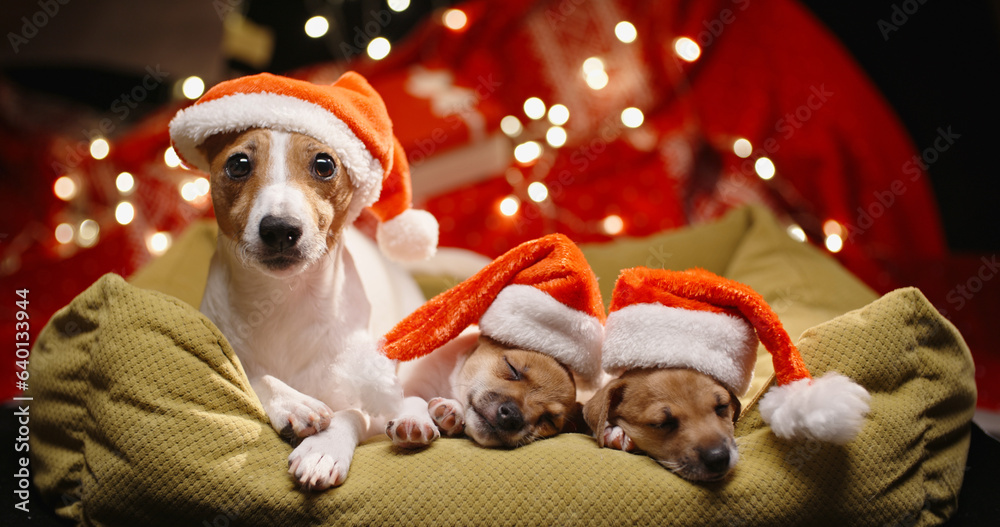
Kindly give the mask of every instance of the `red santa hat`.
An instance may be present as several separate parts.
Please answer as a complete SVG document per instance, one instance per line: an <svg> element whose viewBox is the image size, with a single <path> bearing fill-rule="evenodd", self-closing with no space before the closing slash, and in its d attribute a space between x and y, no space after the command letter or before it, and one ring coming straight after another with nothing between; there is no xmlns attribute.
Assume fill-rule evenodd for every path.
<svg viewBox="0 0 1000 527"><path fill-rule="evenodd" d="M392 124L382 99L361 75L349 71L331 85L318 85L303 81L264 73L222 82L208 91L193 105L179 112L169 125L174 150L185 164L207 172L209 162L198 148L207 138L220 133L241 131L252 128L264 128L305 134L333 148L347 170L355 193L351 206L351 221L357 218L363 208L368 207L380 221L376 236L383 253L396 260L407 261L421 260L435 254L439 227L434 217L425 211L411 209L411 193L409 169L404 150L392 132Z"/></svg>
<svg viewBox="0 0 1000 527"><path fill-rule="evenodd" d="M623 271L615 284L603 349L603 366L610 372L639 368L691 368L711 376L740 397L747 392L753 374L759 341L772 355L777 384L759 402L762 416L780 438L804 437L837 443L849 442L859 432L869 408L870 395L864 388L842 375L830 372L819 378L812 378L798 351L777 316L760 295L747 286L700 269L681 272L636 268Z"/></svg>
<svg viewBox="0 0 1000 527"><path fill-rule="evenodd" d="M600 355L605 313L596 278L582 254L573 242L561 234L552 234L517 246L492 262L467 280L433 298L402 321L384 336L382 350L389 358L405 361L424 356L455 338L469 326L478 323L482 334L509 346L546 353L569 368L584 386L594 382L601 372Z"/></svg>

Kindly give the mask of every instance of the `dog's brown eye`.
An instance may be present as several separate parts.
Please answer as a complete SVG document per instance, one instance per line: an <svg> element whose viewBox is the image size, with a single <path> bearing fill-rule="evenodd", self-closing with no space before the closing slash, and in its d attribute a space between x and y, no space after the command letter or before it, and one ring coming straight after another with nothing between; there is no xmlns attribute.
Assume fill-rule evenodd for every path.
<svg viewBox="0 0 1000 527"><path fill-rule="evenodd" d="M329 180L336 176L337 172L337 165L333 158L328 154L324 153L316 154L312 167L315 177L324 181Z"/></svg>
<svg viewBox="0 0 1000 527"><path fill-rule="evenodd" d="M248 156L243 153L237 153L230 156L227 160L225 166L225 171L227 176L232 179L238 180L246 178L252 172L252 164Z"/></svg>
<svg viewBox="0 0 1000 527"><path fill-rule="evenodd" d="M727 404L720 404L715 407L716 414L720 417L727 417L728 412L730 404L726 403Z"/></svg>

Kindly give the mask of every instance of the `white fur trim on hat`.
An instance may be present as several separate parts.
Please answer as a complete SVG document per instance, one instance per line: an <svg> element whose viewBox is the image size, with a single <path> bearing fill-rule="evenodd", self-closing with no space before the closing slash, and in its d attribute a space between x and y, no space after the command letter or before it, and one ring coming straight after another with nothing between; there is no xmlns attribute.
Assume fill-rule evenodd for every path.
<svg viewBox="0 0 1000 527"><path fill-rule="evenodd" d="M656 303L630 305L612 312L607 318L603 351L603 369L613 373L627 369L661 367L692 368L716 379L738 396L745 394L751 381L756 360L758 342L755 331L746 320L726 314L669 307Z"/></svg>
<svg viewBox="0 0 1000 527"><path fill-rule="evenodd" d="M869 410L870 394L862 387L843 375L830 371L821 377L813 379L801 379L782 386L774 386L762 397L759 406L762 417L771 427L775 435L786 439L801 437L839 444L847 443L854 438L863 426L865 416Z"/></svg>
<svg viewBox="0 0 1000 527"><path fill-rule="evenodd" d="M513 284L503 288L487 311L480 317L479 325L483 334L506 344L547 354L577 373L585 381L595 379L600 372L600 357L603 328L598 318L563 304L545 292L528 285Z"/></svg>
<svg viewBox="0 0 1000 527"><path fill-rule="evenodd" d="M421 261L431 257L435 254L438 240L438 224L433 215L426 211L417 209L407 209L396 216L384 222L378 224L376 236L379 247L383 254L396 261L401 262Z"/></svg>
<svg viewBox="0 0 1000 527"><path fill-rule="evenodd" d="M210 137L220 133L246 130L257 127L300 133L310 136L334 149L349 174L355 193L351 208L359 215L361 209L375 203L381 191L384 168L346 123L320 105L290 96L264 92L254 93L239 93L196 104L179 112L170 123L170 135L176 150L181 157L202 171L209 171L208 162L197 147Z"/></svg>

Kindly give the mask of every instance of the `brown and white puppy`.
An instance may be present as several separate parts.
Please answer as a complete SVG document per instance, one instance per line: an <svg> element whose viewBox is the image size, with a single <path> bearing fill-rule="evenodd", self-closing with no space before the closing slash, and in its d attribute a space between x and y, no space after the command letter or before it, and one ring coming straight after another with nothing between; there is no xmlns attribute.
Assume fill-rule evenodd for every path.
<svg viewBox="0 0 1000 527"><path fill-rule="evenodd" d="M440 431L448 437L464 433L478 444L488 447L514 448L567 431L575 431L581 422L581 407L576 400L576 388L573 376L567 368L550 356L541 352L510 347L472 331L468 331L431 354L400 366L400 375L408 401L418 398L427 402L424 407ZM398 426L395 419L386 430L396 444L407 443L406 435L416 431ZM418 440L414 444L425 444L430 441Z"/></svg>
<svg viewBox="0 0 1000 527"><path fill-rule="evenodd" d="M210 165L212 199L219 228L218 247L211 263L201 310L220 329L235 350L274 428L297 445L289 456L290 473L303 489L321 490L344 482L357 442L383 430L384 422L371 422L372 415L394 416L402 406L402 391L392 362L379 353L374 335L380 335L423 301L417 287L402 271L385 261L375 244L350 226L363 205L356 202L347 171L333 148L307 135L267 129L253 129L210 136L198 147Z"/></svg>
<svg viewBox="0 0 1000 527"><path fill-rule="evenodd" d="M666 468L686 479L694 481L715 481L723 479L737 463L738 455L734 434L734 424L739 415L741 404L735 396L713 378L691 369L633 369L607 383L584 405L584 416L588 425L595 431L599 446L646 453Z"/></svg>

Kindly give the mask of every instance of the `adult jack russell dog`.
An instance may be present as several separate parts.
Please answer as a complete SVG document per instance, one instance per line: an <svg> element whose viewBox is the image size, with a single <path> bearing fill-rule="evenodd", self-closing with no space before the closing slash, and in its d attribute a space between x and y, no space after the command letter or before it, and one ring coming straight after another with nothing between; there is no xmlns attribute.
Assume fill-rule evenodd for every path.
<svg viewBox="0 0 1000 527"><path fill-rule="evenodd" d="M368 420L360 408L388 415L398 410L402 396L392 362L377 353L373 335L383 333L391 324L421 303L420 291L397 269L386 263L369 239L344 223L352 189L341 181L321 181L322 174L336 170L333 154L316 140L303 135L260 129L211 137L204 145L207 156L212 160L212 191L220 232L201 307L202 312L219 327L235 350L275 429L299 444L290 456L290 471L303 487L319 490L342 483L346 476L355 445L385 426Z"/></svg>
<svg viewBox="0 0 1000 527"><path fill-rule="evenodd" d="M351 225L364 209L390 198L402 203L407 213L421 213L424 224L394 237L405 244L407 236L433 250L436 245L436 223L428 213L409 209L408 179L401 198L399 181L383 183L384 174L406 169L405 156L391 132L381 99L359 75L349 74L327 87L264 74L222 83L171 122L171 136L182 159L210 173L211 193L219 228L217 250L211 264L201 310L220 329L235 350L274 428L296 445L289 457L289 471L302 489L321 490L344 483L357 442L384 430L385 420L402 411L402 393L393 362L378 352L376 338L424 300L412 279L384 259L383 232L378 233L381 250ZM389 130L388 134L365 134L380 127Z"/></svg>

